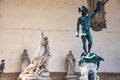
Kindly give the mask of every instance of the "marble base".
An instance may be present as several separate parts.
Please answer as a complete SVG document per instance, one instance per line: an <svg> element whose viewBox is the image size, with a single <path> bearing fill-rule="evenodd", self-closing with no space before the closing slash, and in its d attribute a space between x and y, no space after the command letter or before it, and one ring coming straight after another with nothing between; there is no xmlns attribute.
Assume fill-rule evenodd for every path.
<svg viewBox="0 0 120 80"><path fill-rule="evenodd" d="M51 80L50 75L50 73L48 72L44 72L39 76L31 76L33 75L29 76L23 76L22 79L17 79L20 80Z"/></svg>
<svg viewBox="0 0 120 80"><path fill-rule="evenodd" d="M50 75L50 73L48 72L43 72L41 75L41 77L49 77Z"/></svg>
<svg viewBox="0 0 120 80"><path fill-rule="evenodd" d="M66 80L78 80L78 77L75 75L67 75L66 78Z"/></svg>
<svg viewBox="0 0 120 80"><path fill-rule="evenodd" d="M33 78L28 78L24 80L51 80L51 78L49 77L40 77L36 78L32 77Z"/></svg>
<svg viewBox="0 0 120 80"><path fill-rule="evenodd" d="M81 75L80 80L88 80L90 79L88 78L93 78L89 80L91 80L94 78L94 80L99 80L99 76L97 74L98 70L97 72L97 64L92 62L90 63L83 63L80 65ZM89 76L91 73L91 77Z"/></svg>
<svg viewBox="0 0 120 80"><path fill-rule="evenodd" d="M51 80L50 75L50 73L48 72L43 72L41 75L40 80Z"/></svg>

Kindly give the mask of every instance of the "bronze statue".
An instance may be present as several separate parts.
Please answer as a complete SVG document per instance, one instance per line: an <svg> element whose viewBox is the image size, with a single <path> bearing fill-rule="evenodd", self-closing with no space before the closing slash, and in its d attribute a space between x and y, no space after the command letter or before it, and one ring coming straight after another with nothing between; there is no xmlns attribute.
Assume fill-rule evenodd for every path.
<svg viewBox="0 0 120 80"><path fill-rule="evenodd" d="M90 51L92 47L93 41L92 35L91 34L90 29L91 25L90 27L91 23L90 20L98 13L100 12L102 8L106 3L108 0L106 0L106 1L102 3L102 0L96 0L97 2L95 10L94 10L90 13L88 13L88 8L87 7L83 5L82 8L78 8L79 12L81 12L81 15L83 15L79 17L77 22L76 33L76 37L79 37L80 36L82 40L83 45L83 49L84 51L87 55L88 56L89 56L91 52ZM86 42L88 39L88 48L87 50Z"/></svg>

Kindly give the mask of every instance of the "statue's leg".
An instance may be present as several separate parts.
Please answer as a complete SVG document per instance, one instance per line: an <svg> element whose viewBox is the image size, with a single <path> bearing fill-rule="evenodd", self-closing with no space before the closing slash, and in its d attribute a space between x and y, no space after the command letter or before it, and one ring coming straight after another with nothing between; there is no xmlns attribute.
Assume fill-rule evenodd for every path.
<svg viewBox="0 0 120 80"><path fill-rule="evenodd" d="M81 35L83 46L83 48L86 54L87 54L86 42L86 36L84 34L82 37Z"/></svg>
<svg viewBox="0 0 120 80"><path fill-rule="evenodd" d="M66 75L70 75L71 69L70 70L70 65L68 65L68 74Z"/></svg>
<svg viewBox="0 0 120 80"><path fill-rule="evenodd" d="M86 36L86 37L88 41L88 52L89 54L92 46L93 41L92 36L90 32L88 32Z"/></svg>
<svg viewBox="0 0 120 80"><path fill-rule="evenodd" d="M75 71L75 68L74 63L71 63L71 69L70 74L73 75L74 75Z"/></svg>

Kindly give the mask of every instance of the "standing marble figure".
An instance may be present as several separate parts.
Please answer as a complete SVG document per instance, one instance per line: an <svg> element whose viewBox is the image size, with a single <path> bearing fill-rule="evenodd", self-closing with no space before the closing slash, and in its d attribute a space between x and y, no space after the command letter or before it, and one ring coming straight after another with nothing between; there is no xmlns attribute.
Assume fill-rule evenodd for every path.
<svg viewBox="0 0 120 80"><path fill-rule="evenodd" d="M104 4L109 0L107 0L103 3L102 4L102 0L97 0L97 4L96 8L93 12L88 14L88 8L83 5L81 10L81 8L79 8L79 13L80 11L82 16L78 18L76 32L76 37L79 37L80 34L82 40L84 52L85 52L87 56L88 54L89 56L90 52L93 42L92 36L90 32L90 23L91 25L90 21L92 17L93 18L99 11L100 13L100 11L102 7L103 5L104 7ZM86 38L88 41L88 49L87 51L86 42ZM81 33L79 30L79 26L81 26Z"/></svg>
<svg viewBox="0 0 120 80"><path fill-rule="evenodd" d="M67 71L67 75L74 75L75 71L75 59L72 53L72 51L69 51L69 54L67 55L65 60L66 64L65 63Z"/></svg>
<svg viewBox="0 0 120 80"><path fill-rule="evenodd" d="M20 58L21 60L21 64L22 62L21 67L21 74L23 72L30 63L30 59L28 54L27 53L27 49L24 49L22 54Z"/></svg>

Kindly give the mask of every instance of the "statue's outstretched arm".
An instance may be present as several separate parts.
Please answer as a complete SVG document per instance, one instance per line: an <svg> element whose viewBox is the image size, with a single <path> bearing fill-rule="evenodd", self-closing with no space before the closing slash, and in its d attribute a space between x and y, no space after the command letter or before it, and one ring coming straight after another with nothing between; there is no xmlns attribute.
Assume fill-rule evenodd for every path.
<svg viewBox="0 0 120 80"><path fill-rule="evenodd" d="M40 44L40 48L41 50L42 41L44 37L44 34L42 30L41 33L41 37Z"/></svg>
<svg viewBox="0 0 120 80"><path fill-rule="evenodd" d="M44 34L42 30L41 32L41 39L45 38L44 37Z"/></svg>
<svg viewBox="0 0 120 80"><path fill-rule="evenodd" d="M102 4L102 0L97 0L97 6L95 10L93 12L89 14L90 18L94 17L99 11L100 13L101 8L106 4L108 0L107 0L103 3Z"/></svg>
<svg viewBox="0 0 120 80"><path fill-rule="evenodd" d="M91 19L93 17L101 10L102 6L102 0L100 1L101 0L97 0L97 4L95 10L91 13L89 15Z"/></svg>

